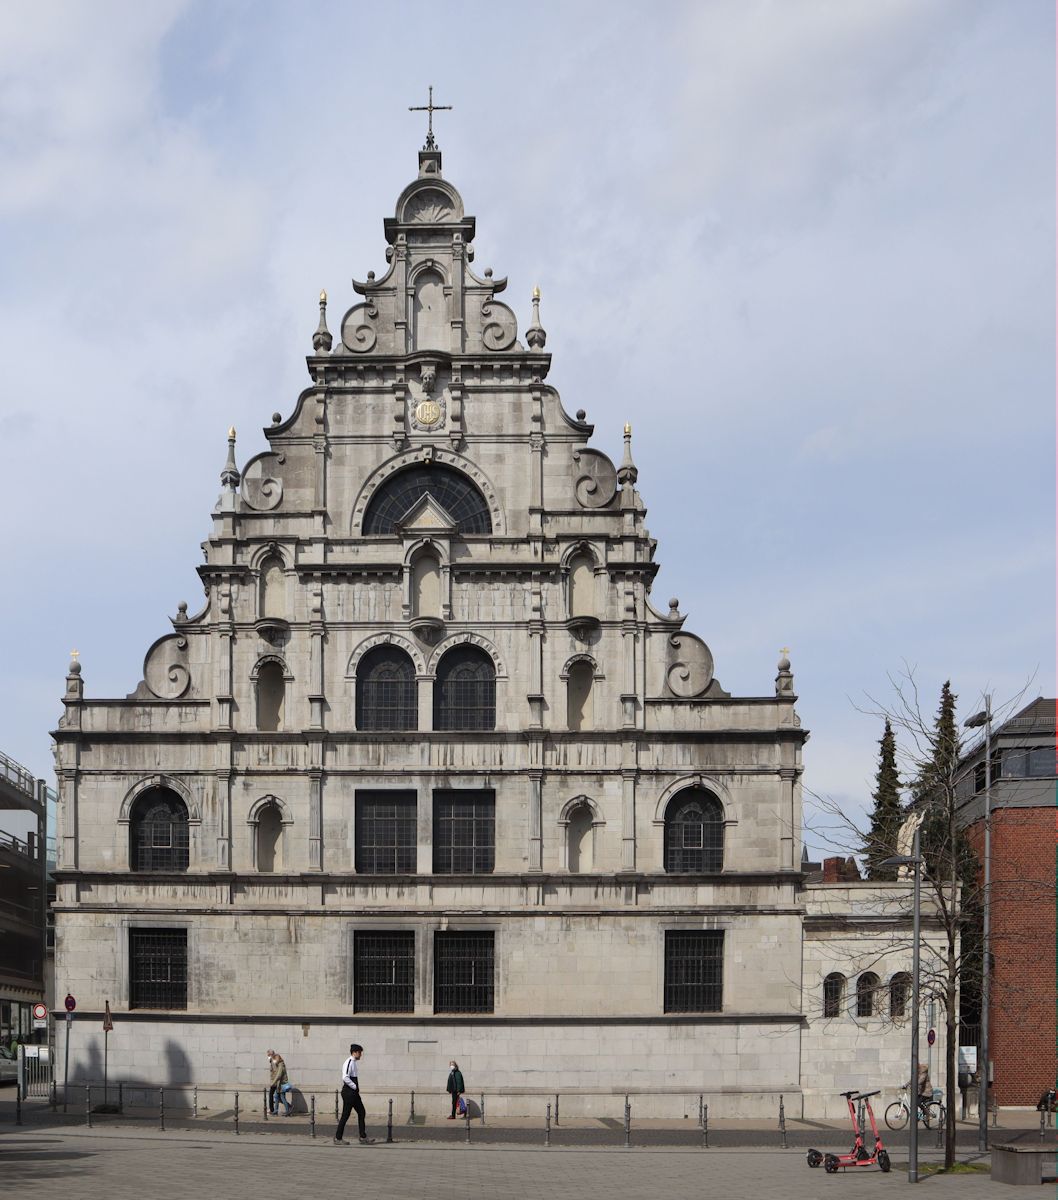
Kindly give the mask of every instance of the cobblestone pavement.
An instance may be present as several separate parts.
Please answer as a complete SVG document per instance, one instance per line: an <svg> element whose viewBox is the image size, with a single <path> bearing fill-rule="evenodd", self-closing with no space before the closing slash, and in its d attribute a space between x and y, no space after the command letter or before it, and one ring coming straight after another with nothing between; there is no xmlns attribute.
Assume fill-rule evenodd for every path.
<svg viewBox="0 0 1058 1200"><path fill-rule="evenodd" d="M469 1197L498 1200L545 1197L549 1200L584 1200L588 1197L628 1200L711 1196L731 1200L772 1196L786 1200L813 1200L834 1193L846 1200L908 1192L905 1164L898 1155L889 1176L872 1169L832 1177L808 1168L800 1151L728 1149L716 1150L508 1147L478 1145L449 1147L419 1143L338 1147L320 1137L316 1142L288 1134L248 1135L172 1132L162 1134L76 1129L29 1130L6 1127L0 1138L0 1175L8 1195L83 1200L174 1200L207 1195L228 1200L260 1200L261 1196L305 1197L352 1196L382 1200L465 1200ZM1007 1186L993 1183L986 1175L929 1179L925 1196L980 1200L1009 1195Z"/></svg>

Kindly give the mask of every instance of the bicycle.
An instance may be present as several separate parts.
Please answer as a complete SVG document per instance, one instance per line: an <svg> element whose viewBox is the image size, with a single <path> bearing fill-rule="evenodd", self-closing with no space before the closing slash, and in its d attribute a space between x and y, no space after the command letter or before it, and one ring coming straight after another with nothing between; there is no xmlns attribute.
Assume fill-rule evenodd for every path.
<svg viewBox="0 0 1058 1200"><path fill-rule="evenodd" d="M910 1120L911 1111L908 1099L909 1087L906 1085L900 1089L901 1097L886 1108L884 1116L886 1125L893 1130L903 1130ZM930 1098L919 1097L917 1105L918 1118L928 1130L933 1122L943 1126L947 1111L941 1101Z"/></svg>

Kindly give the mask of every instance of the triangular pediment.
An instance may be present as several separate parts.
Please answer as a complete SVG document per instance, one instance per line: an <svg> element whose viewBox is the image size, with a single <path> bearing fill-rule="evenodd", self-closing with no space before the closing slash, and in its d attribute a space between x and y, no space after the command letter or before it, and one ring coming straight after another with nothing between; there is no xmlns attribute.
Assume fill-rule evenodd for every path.
<svg viewBox="0 0 1058 1200"><path fill-rule="evenodd" d="M457 532L457 522L428 491L416 501L396 524L400 532L438 532L451 534Z"/></svg>

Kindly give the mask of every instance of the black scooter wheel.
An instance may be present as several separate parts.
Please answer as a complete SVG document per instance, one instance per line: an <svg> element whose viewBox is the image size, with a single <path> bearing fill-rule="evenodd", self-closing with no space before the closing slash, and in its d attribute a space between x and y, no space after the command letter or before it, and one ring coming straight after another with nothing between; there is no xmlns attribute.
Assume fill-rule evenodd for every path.
<svg viewBox="0 0 1058 1200"><path fill-rule="evenodd" d="M817 1168L823 1163L823 1154L819 1151L815 1149L809 1149L806 1156L807 1163L810 1168Z"/></svg>
<svg viewBox="0 0 1058 1200"><path fill-rule="evenodd" d="M882 1149L877 1152L877 1163L880 1170L884 1173L888 1173L891 1168L891 1162L887 1151Z"/></svg>
<svg viewBox="0 0 1058 1200"><path fill-rule="evenodd" d="M837 1173L839 1166L838 1160L834 1155L828 1154L824 1159L824 1169L826 1173Z"/></svg>

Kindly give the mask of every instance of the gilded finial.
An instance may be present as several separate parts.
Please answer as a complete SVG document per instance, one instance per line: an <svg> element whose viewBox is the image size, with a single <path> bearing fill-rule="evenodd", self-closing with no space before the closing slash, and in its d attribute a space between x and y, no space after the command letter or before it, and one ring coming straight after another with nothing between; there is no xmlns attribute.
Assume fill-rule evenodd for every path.
<svg viewBox="0 0 1058 1200"><path fill-rule="evenodd" d="M327 294L325 289L320 291L319 305L320 313L318 326L312 338L313 349L318 353L330 351L333 344L333 339L326 322Z"/></svg>
<svg viewBox="0 0 1058 1200"><path fill-rule="evenodd" d="M236 430L233 424L232 426L229 427L228 434L228 439L232 441L236 440Z"/></svg>
<svg viewBox="0 0 1058 1200"><path fill-rule="evenodd" d="M542 350L546 343L546 332L541 325L539 309L540 301L540 289L537 285L533 290L532 297L533 314L531 323L526 332L526 339L530 347L535 350Z"/></svg>
<svg viewBox="0 0 1058 1200"><path fill-rule="evenodd" d="M76 660L79 658L80 654L79 650L73 649L70 653L71 659Z"/></svg>
<svg viewBox="0 0 1058 1200"><path fill-rule="evenodd" d="M538 285L534 286L533 293L533 299L538 301L541 297L541 291Z"/></svg>
<svg viewBox="0 0 1058 1200"><path fill-rule="evenodd" d="M632 432L631 424L626 422L624 426L624 437L630 437Z"/></svg>
<svg viewBox="0 0 1058 1200"><path fill-rule="evenodd" d="M321 289L320 296L320 303L326 305L327 301L327 293L325 289Z"/></svg>
<svg viewBox="0 0 1058 1200"><path fill-rule="evenodd" d="M638 477L638 471L632 458L631 447L631 423L624 423L624 452L622 462L618 471L619 482L624 486L634 486Z"/></svg>
<svg viewBox="0 0 1058 1200"><path fill-rule="evenodd" d="M228 450L225 465L221 474L222 485L234 490L238 483L240 477L235 458L236 430L233 424L228 431Z"/></svg>

